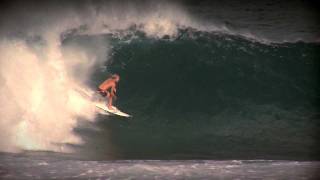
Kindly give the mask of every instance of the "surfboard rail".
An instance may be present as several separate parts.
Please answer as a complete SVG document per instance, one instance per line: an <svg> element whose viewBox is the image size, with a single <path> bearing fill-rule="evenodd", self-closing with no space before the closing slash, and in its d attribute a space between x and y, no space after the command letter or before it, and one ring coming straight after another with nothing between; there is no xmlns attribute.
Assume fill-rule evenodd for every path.
<svg viewBox="0 0 320 180"><path fill-rule="evenodd" d="M114 109L110 109L104 104L106 103L96 102L95 105L97 107L111 114L112 114L125 117L132 117L132 116L124 112L123 112L116 107L114 106L111 107Z"/></svg>

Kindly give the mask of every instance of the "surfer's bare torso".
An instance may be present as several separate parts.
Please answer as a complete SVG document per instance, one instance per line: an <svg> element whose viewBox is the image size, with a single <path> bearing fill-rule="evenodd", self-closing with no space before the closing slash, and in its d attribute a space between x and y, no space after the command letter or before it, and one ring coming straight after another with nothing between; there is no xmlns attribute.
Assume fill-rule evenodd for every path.
<svg viewBox="0 0 320 180"><path fill-rule="evenodd" d="M100 84L98 88L101 95L105 97L106 96L108 100L108 105L107 103L108 108L112 109L112 104L113 98L115 98L116 89L116 85L119 80L120 80L120 76L116 74L115 74L110 78L109 78L102 83Z"/></svg>

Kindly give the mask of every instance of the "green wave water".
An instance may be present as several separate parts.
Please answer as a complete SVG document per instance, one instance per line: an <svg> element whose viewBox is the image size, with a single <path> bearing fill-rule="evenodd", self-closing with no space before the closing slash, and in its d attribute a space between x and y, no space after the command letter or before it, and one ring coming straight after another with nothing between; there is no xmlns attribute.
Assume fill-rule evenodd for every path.
<svg viewBox="0 0 320 180"><path fill-rule="evenodd" d="M102 72L100 67L92 77L92 87L97 86L109 73L118 73L121 77L117 93L119 98L116 102L118 107L133 115L132 119L128 120L113 116L109 117L101 116L98 125L104 130L95 134L95 140L89 135L88 147L95 148L96 156L108 157L103 137L108 136L117 152L113 157L128 159L197 159L201 158L210 159L251 159L255 158L270 159L313 159L318 158L318 148L319 90L319 44L302 42L275 44L264 44L237 36L215 33L199 32L192 30L181 30L178 37L172 39L168 38L160 39L149 38L138 32L134 38L111 38L112 50L111 60L106 64L107 70ZM79 41L90 37L77 37Z"/></svg>

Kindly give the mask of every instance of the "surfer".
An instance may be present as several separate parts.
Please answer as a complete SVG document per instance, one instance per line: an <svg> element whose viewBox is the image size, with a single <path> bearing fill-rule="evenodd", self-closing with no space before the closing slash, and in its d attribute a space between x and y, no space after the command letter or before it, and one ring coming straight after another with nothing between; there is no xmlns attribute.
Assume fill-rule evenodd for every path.
<svg viewBox="0 0 320 180"><path fill-rule="evenodd" d="M104 97L107 97L108 104L107 105L108 109L113 110L112 104L113 98L116 98L115 94L116 92L116 85L120 79L120 76L116 74L113 74L111 77L106 80L101 84L99 85L98 90L100 94Z"/></svg>

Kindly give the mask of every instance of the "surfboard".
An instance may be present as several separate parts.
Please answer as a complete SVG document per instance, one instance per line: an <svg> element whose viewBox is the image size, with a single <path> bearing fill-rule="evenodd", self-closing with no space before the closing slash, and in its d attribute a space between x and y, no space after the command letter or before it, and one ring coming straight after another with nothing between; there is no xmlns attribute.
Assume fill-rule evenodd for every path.
<svg viewBox="0 0 320 180"><path fill-rule="evenodd" d="M120 116L126 117L130 117L132 116L128 114L119 110L117 107L113 106L111 107L114 109L110 109L104 104L106 103L102 103L98 102L99 103L95 103L96 107L98 107L100 109L104 110L105 112Z"/></svg>
<svg viewBox="0 0 320 180"><path fill-rule="evenodd" d="M76 91L82 96L89 99L100 111L98 111L99 113L104 115L108 115L112 114L125 117L132 117L132 116L124 112L120 111L117 107L113 106L112 105L113 109L109 109L106 105L106 103L105 98L104 98L99 94L94 91L88 89L80 88L75 88Z"/></svg>

